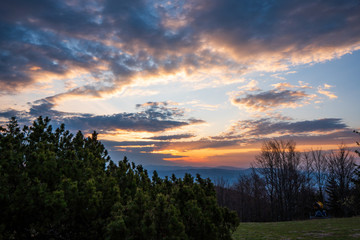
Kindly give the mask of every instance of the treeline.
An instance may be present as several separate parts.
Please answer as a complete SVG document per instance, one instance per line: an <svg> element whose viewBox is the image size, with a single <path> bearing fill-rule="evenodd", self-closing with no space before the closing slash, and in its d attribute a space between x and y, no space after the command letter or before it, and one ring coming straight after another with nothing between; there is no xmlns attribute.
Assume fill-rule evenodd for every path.
<svg viewBox="0 0 360 240"><path fill-rule="evenodd" d="M360 172L354 161L354 153L342 145L335 151L326 152L321 150L314 150L302 153L296 151L295 142L287 141L269 140L263 144L261 151L253 163L252 173L250 175L240 176L237 182L231 186L223 179L216 181L216 188L219 205L231 208L237 212L241 221L279 221L299 219L305 219L314 214L313 203L317 201L323 202L329 215L337 217L344 217L360 214Z"/></svg>
<svg viewBox="0 0 360 240"><path fill-rule="evenodd" d="M145 169L132 163L125 159L116 164L110 158L105 148L98 140L95 132L89 137L84 137L80 131L74 136L62 125L54 131L48 118L39 117L30 127L20 128L15 118L12 118L6 127L0 129L0 239L150 239L231 239L231 231L238 225L238 219L235 213L218 206L214 186L209 179L187 175L182 179L175 177L160 179L155 171L151 180Z"/></svg>

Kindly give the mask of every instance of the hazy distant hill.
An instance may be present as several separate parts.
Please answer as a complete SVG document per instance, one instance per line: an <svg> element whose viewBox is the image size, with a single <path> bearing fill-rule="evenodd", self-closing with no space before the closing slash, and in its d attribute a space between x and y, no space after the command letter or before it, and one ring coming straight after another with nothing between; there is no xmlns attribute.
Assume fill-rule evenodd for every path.
<svg viewBox="0 0 360 240"><path fill-rule="evenodd" d="M237 168L224 166L212 168L202 167L188 167L172 166L152 165L144 166L144 168L148 170L150 176L152 176L153 171L156 170L160 178L164 178L166 176L170 176L174 173L176 177L184 177L185 173L189 173L195 177L198 172L202 178L209 178L215 183L222 178L226 181L231 185L231 184L235 183L240 175L246 175L251 173L251 169L247 168L248 169L242 168Z"/></svg>

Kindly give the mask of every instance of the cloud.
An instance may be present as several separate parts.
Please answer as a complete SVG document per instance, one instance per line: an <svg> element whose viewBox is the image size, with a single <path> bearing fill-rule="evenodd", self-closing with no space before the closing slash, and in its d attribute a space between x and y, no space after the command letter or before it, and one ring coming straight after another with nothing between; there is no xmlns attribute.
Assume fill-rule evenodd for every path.
<svg viewBox="0 0 360 240"><path fill-rule="evenodd" d="M347 130L348 126L339 118L328 118L311 120L301 121L294 121L272 120L268 118L262 118L264 119L252 120L245 120L239 121L230 128L227 132L217 138L232 139L240 138L243 139L261 139L268 138L285 136L289 137L298 136L306 136L327 135L334 132Z"/></svg>
<svg viewBox="0 0 360 240"><path fill-rule="evenodd" d="M20 111L13 109L6 109L8 110L4 110L0 112L0 117L5 118L7 120L11 118L11 117L18 116L21 114L21 111Z"/></svg>
<svg viewBox="0 0 360 240"><path fill-rule="evenodd" d="M210 3L204 0L199 5L194 11L194 24L202 37L216 46L226 48L238 58L251 64L262 65L266 64L274 68L285 68L291 64L302 64L322 61L340 56L359 47L359 40L360 28L358 24L360 20L357 12L360 8L359 1L328 1L324 0L314 2L292 1L270 1L265 2L257 1L215 0Z"/></svg>
<svg viewBox="0 0 360 240"><path fill-rule="evenodd" d="M235 127L226 134L197 140L186 134L166 135L162 132L205 122L200 119L188 118L183 108L169 102L150 102L138 105L137 112L128 113L122 112L109 115L86 114L57 111L57 104L62 100L79 97L100 98L123 94L123 96L142 95L158 95L163 92L143 90L145 87L173 82L180 86L195 89L212 88L224 85L244 83L244 75L256 71L273 73L273 78L283 79L295 65L310 64L331 60L360 49L360 4L358 0L283 1L221 0L207 1L203 0L161 1L133 0L77 0L59 1L37 0L13 0L3 2L0 11L0 95L17 94L40 85L51 86L52 95L30 104L27 111L15 110L15 106L0 112L1 119L16 115L27 124L40 115L48 115L56 123L64 122L74 130L81 129L85 131L98 130L105 134L114 134L118 131L138 132L148 145L138 149L133 147L131 151L145 158L144 152L173 149L183 153L189 150L231 148L256 140L262 133L266 133L266 137L287 136L312 139L327 136L341 136L340 131L347 129L339 119L328 119L305 121L295 121L277 113L278 109L299 107L309 103L318 96L309 91L335 99L337 95L330 91L332 86L325 84L312 91L310 85L281 82L273 85L273 89L259 89L261 83L252 80L232 93L231 98L233 104L259 115L274 118L273 120L261 118L253 121L241 122L246 128ZM198 102L191 105L199 109L214 109L223 107ZM172 154L154 154L158 160L162 155L171 158ZM150 142L155 142L153 147L149 147Z"/></svg>
<svg viewBox="0 0 360 240"><path fill-rule="evenodd" d="M55 2L40 0L30 2L25 0L15 0L3 3L0 12L0 91L4 94L10 94L42 81L51 81L55 78L65 81L83 75L90 76L85 84L72 89L67 89L57 96L74 97L78 96L101 97L121 92L127 85L136 84L136 79L162 78L175 73L184 73L188 75L182 79L193 77L201 80L204 84L197 84L193 87L238 83L242 74L254 71L274 71L283 70L295 65L319 62L335 58L360 48L360 19L358 15L360 4L357 0L343 1L339 0L329 1L323 0L314 2L280 1L265 2L257 1L216 0L210 2L203 0L191 1L155 2L140 0L125 0L59 1ZM209 76L199 78L201 70L207 73L211 70L239 76L213 80L213 84L209 84Z"/></svg>
<svg viewBox="0 0 360 240"><path fill-rule="evenodd" d="M185 110L174 107L171 108L167 106L170 104L166 102L149 102L142 104L138 104L137 103L136 108L142 108L146 110L144 111L150 118L155 119L159 119L163 120L168 119L172 119L175 117L181 117L184 115L184 111Z"/></svg>
<svg viewBox="0 0 360 240"><path fill-rule="evenodd" d="M333 86L326 84L324 84L323 87L319 86L318 89L318 93L322 94L326 96L331 99L335 99L338 98L335 94L327 90L328 89L332 88Z"/></svg>
<svg viewBox="0 0 360 240"><path fill-rule="evenodd" d="M146 1L99 1L77 1L52 3L40 0L29 6L28 2L20 0L15 3L5 3L3 7L0 29L1 36L0 45L4 50L1 55L0 70L1 90L6 93L17 91L23 87L37 82L42 79L56 76L65 80L73 68L78 68L84 73L92 76L86 84L57 95L57 97L71 97L78 96L101 97L121 91L126 86L134 82L137 77L159 76L183 70L188 73L199 67L204 68L211 68L217 65L226 65L230 62L210 50L196 49L196 35L187 30L189 26L184 27L174 32L167 29L162 24L164 14L165 9L160 4L153 5Z"/></svg>
<svg viewBox="0 0 360 240"><path fill-rule="evenodd" d="M194 140L180 139L181 134L177 135L173 135L150 138L145 141L124 141L112 142L110 150L118 155L136 156L136 160L146 165L153 164L153 161L146 157L155 158L154 163L163 164L169 163L173 164L178 163L183 164L204 164L208 166L215 164L227 163L228 165L237 166L241 164L246 164L258 154L262 143L268 139L293 139L298 145L298 150L302 151L311 145L316 146L321 142L323 149L332 149L342 142L353 142L354 138L353 133L343 121L342 119L336 118L317 119L305 121L289 121L273 120L268 119L248 120L239 121L231 127L228 131L216 136ZM168 139L173 139L173 136L180 141L165 141ZM161 163L160 159L167 161Z"/></svg>
<svg viewBox="0 0 360 240"><path fill-rule="evenodd" d="M131 161L136 162L136 164L149 165L179 165L174 162L164 160L164 158L170 159L175 158L179 158L170 154L164 154L150 153L154 150L154 145L149 145L149 142L122 142L116 141L100 140L105 146L109 152L110 155L113 161L122 160L125 156Z"/></svg>
<svg viewBox="0 0 360 240"><path fill-rule="evenodd" d="M282 83L273 84L272 87L273 85L276 89L280 90L284 90L288 88L293 88L294 86L286 82L280 82Z"/></svg>
<svg viewBox="0 0 360 240"><path fill-rule="evenodd" d="M112 115L97 116L85 117L75 117L64 119L65 124L69 126L73 129L82 129L87 132L95 130L101 133L105 133L119 130L140 131L157 132L177 128L184 126L189 125L189 123L180 121L162 120L148 118L150 117L145 114L114 114Z"/></svg>
<svg viewBox="0 0 360 240"><path fill-rule="evenodd" d="M247 94L244 96L239 96L232 99L232 103L235 105L247 108L251 111L261 111L261 112L273 110L277 108L294 108L300 106L302 101L310 96L303 91L293 90L279 90L275 89L275 90L264 91L257 94Z"/></svg>
<svg viewBox="0 0 360 240"><path fill-rule="evenodd" d="M310 94L305 91L312 88L306 83L299 81L299 85L293 85L289 83L285 82L276 83L271 85L275 88L274 89L265 91L257 87L257 81L252 80L247 84L238 88L241 91L233 91L228 93L230 100L232 104L241 108L244 108L250 112L254 112L263 113L273 116L278 115L278 118L282 118L275 110L286 108L296 108L308 104L318 96L315 94Z"/></svg>
<svg viewBox="0 0 360 240"><path fill-rule="evenodd" d="M164 102L150 102L143 104L138 104L137 106L141 111L134 113L119 113L111 115L99 115L63 112L54 110L55 104L45 99L37 101L33 104L28 112L24 111L7 110L0 112L0 117L18 116L21 123L28 124L40 115L49 117L56 124L65 123L68 129L76 131L81 130L87 133L94 131L104 134L124 130L131 132L161 132L166 130L175 129L194 124L200 124L205 122L203 120L191 118L188 119L184 118L184 110L174 107L168 107L168 103Z"/></svg>
<svg viewBox="0 0 360 240"><path fill-rule="evenodd" d="M175 140L187 138L191 138L195 136L196 135L190 134L178 134L176 135L169 135L157 136L149 138L147 139L156 140L162 140L160 141L166 140L164 141L169 140Z"/></svg>
<svg viewBox="0 0 360 240"><path fill-rule="evenodd" d="M250 80L247 84L240 87L238 88L244 91L251 92L257 91L261 90L256 86L258 85L258 81L251 79L253 80Z"/></svg>

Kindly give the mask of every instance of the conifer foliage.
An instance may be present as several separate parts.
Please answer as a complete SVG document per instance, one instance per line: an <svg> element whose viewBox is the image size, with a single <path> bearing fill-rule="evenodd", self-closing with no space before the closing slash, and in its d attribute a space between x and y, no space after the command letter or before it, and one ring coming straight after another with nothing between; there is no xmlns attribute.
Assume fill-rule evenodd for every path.
<svg viewBox="0 0 360 240"><path fill-rule="evenodd" d="M154 172L152 179L141 165L137 166L125 159L116 163L111 160L105 148L97 138L97 132L86 138L80 131L74 135L65 129L64 124L54 130L50 124L50 119L40 117L29 127L20 128L15 118L11 119L5 128L0 129L0 239L150 239L231 239L231 232L238 224L237 214L218 206L214 187L209 179L202 179L199 175L195 178L188 174L182 179L174 177L162 179Z"/></svg>

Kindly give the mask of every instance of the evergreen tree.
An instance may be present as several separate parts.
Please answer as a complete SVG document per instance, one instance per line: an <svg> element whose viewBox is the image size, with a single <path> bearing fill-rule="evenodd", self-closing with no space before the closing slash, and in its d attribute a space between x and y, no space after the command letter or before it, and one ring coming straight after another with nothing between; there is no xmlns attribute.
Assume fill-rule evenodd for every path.
<svg viewBox="0 0 360 240"><path fill-rule="evenodd" d="M231 239L231 232L239 224L236 214L217 205L214 187L209 179L202 179L199 175L196 179L187 174L183 180L174 177L162 179L154 172L152 181L141 165L137 166L125 158L117 163L111 160L105 148L98 139L96 131L86 139L80 131L73 135L62 125L54 131L50 123L50 119L40 117L29 127L25 127L21 130L15 118L11 119L5 128L0 127L0 239L147 239L151 240L164 239Z"/></svg>

